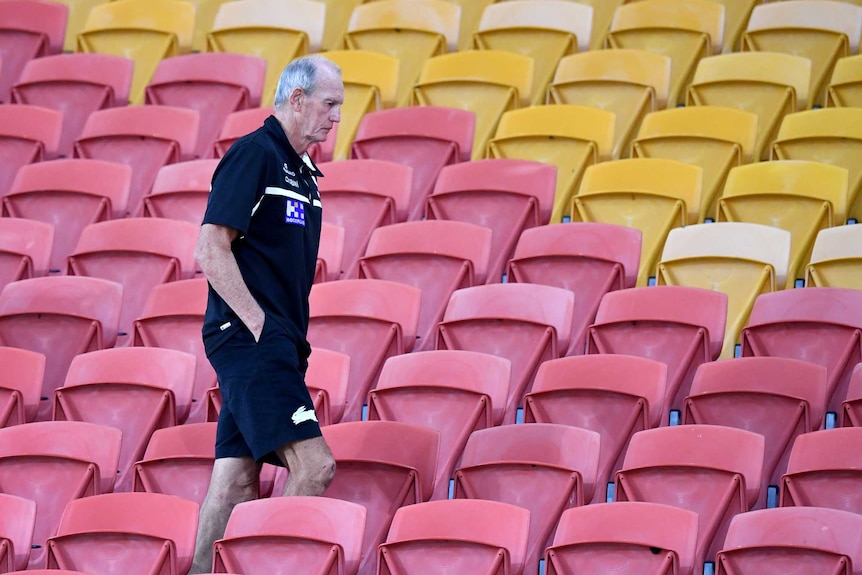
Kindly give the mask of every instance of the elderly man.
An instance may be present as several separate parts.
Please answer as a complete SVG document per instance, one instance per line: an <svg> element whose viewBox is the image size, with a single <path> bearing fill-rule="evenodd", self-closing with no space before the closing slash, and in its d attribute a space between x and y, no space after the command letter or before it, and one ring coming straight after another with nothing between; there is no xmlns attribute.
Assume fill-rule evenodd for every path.
<svg viewBox="0 0 862 575"><path fill-rule="evenodd" d="M306 339L309 317L308 298L313 281L323 213L315 179L322 175L305 152L314 142L323 142L339 118L344 92L339 67L322 56L309 56L292 61L282 73L275 94L274 111L261 128L237 141L222 159L213 176L210 196L195 255L209 282L209 296L203 331L205 349L218 377L223 403L218 423L215 462L207 495L201 509L197 542L192 573L211 572L213 542L222 536L231 511L237 503L257 498L261 463L286 466L290 475L282 495L321 495L333 478L336 463L323 439L304 378L311 349Z"/></svg>

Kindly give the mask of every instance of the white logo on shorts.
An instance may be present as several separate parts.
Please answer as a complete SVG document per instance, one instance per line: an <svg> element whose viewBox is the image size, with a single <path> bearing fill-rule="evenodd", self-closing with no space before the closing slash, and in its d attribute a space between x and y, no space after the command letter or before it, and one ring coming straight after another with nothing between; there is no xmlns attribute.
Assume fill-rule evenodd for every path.
<svg viewBox="0 0 862 575"><path fill-rule="evenodd" d="M301 406L293 413L291 418L294 425L298 425L302 423L307 421L311 421L318 422L315 412L312 410L308 410L305 406Z"/></svg>

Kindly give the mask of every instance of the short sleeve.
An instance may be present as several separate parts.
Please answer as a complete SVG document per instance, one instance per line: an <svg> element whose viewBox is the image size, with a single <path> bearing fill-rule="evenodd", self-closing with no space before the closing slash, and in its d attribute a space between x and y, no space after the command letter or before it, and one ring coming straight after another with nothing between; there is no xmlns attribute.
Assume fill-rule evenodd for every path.
<svg viewBox="0 0 862 575"><path fill-rule="evenodd" d="M253 208L263 194L263 183L267 168L266 152L258 145L251 141L238 142L230 148L219 164L213 176L209 198L203 220L204 224L215 224L235 229L241 234L247 233Z"/></svg>

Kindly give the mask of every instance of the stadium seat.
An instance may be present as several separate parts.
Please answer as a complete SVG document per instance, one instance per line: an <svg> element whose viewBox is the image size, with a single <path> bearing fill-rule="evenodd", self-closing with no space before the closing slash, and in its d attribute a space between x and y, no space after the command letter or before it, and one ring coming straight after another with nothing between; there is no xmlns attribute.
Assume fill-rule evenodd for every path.
<svg viewBox="0 0 862 575"><path fill-rule="evenodd" d="M733 168L753 161L758 119L755 114L737 109L714 106L692 106L654 112L646 115L632 144L632 158L658 158L673 159L699 166L704 170L698 222L703 223L707 218L715 220L716 215L716 202L722 191L729 171Z"/></svg>
<svg viewBox="0 0 862 575"><path fill-rule="evenodd" d="M698 222L702 191L702 168L675 160L655 158L636 158L595 164L586 169L577 194L573 199L570 209L571 221L594 222L623 225L642 231L642 245L637 285L646 286L655 273L663 245L672 229Z"/></svg>
<svg viewBox="0 0 862 575"><path fill-rule="evenodd" d="M761 52L743 52L704 58L699 62L687 94L686 106L717 106L730 107L753 113L758 116L758 128L754 154L756 160L768 159L770 147L776 136L783 117L807 108L811 69L811 61L805 58L788 54Z"/></svg>
<svg viewBox="0 0 862 575"><path fill-rule="evenodd" d="M574 306L574 294L567 290L550 286L512 283L508 284L492 284L456 290L450 299L442 321L438 325L436 349L475 351L499 356L511 360L512 371L504 419L504 423L515 423L517 410L522 406L524 394L529 391L536 371L542 362L560 357L568 347Z"/></svg>
<svg viewBox="0 0 862 575"><path fill-rule="evenodd" d="M377 387L369 392L368 419L416 424L436 430L440 435L439 456L432 499L447 499L450 479L470 434L474 431L501 424L504 416L511 369L510 362L504 358L475 352L455 350L438 350L406 354L388 359L382 369Z"/></svg>
<svg viewBox="0 0 862 575"><path fill-rule="evenodd" d="M699 225L672 230L666 241L657 272L657 284L696 287L722 292L727 295L727 317L721 358L733 358L741 329L745 326L755 300L759 295L782 289L786 282L791 242L791 232L777 228L754 223L725 222Z"/></svg>
<svg viewBox="0 0 862 575"><path fill-rule="evenodd" d="M420 289L422 294L414 352L434 349L436 326L442 319L450 297L454 290L485 284L492 241L492 230L486 227L459 221L437 220L424 220L377 227L371 234L364 256L359 261L359 279L370 278L404 283Z"/></svg>
<svg viewBox="0 0 862 575"><path fill-rule="evenodd" d="M592 107L557 104L555 105L533 106L504 113L493 137L488 143L487 157L536 161L554 165L557 169L556 189L550 222L559 223L567 212L587 166L611 159L613 143L615 117L613 113ZM533 3L527 0L517 1ZM499 5L512 3L504 2Z"/></svg>
<svg viewBox="0 0 862 575"><path fill-rule="evenodd" d="M360 560L366 520L366 509L359 504L325 497L279 497L241 503L234 508L227 523L224 537L214 543L214 568L224 572L259 572L279 573L288 570L306 573L341 573L345 575L356 575Z"/></svg>
<svg viewBox="0 0 862 575"><path fill-rule="evenodd" d="M39 405L45 369L45 355L22 349L0 346L0 359L5 368L4 372L0 374L0 428L32 422L35 418Z"/></svg>
<svg viewBox="0 0 862 575"><path fill-rule="evenodd" d="M81 353L113 347L116 341L123 288L121 284L96 278L72 277L44 277L9 283L0 294L0 344L41 353L46 356L45 374L41 395L45 400L40 402L37 419L43 421L51 417L51 398L55 389L61 386L72 358Z"/></svg>
<svg viewBox="0 0 862 575"><path fill-rule="evenodd" d="M702 0L648 0L623 4L616 10L605 42L609 48L646 50L670 57L672 63L668 99L668 109L684 103L686 88L689 84L699 60L722 51L725 15L725 7L719 3Z"/></svg>
<svg viewBox="0 0 862 575"><path fill-rule="evenodd" d="M0 220L0 290L10 282L47 275L50 268L49 264L52 248L54 244L55 229L53 224L15 217L5 217Z"/></svg>
<svg viewBox="0 0 862 575"><path fill-rule="evenodd" d="M642 502L620 502L611 504L596 504L568 509L562 513L552 544L548 547L545 557L546 574L559 575L578 572L589 573L613 572L617 575L684 575L693 573L695 549L699 515L686 509L663 504Z"/></svg>
<svg viewBox="0 0 862 575"><path fill-rule="evenodd" d="M547 100L549 104L569 104L599 108L615 114L615 130L612 156L615 160L629 156L631 143L643 118L647 113L667 107L671 68L671 61L669 57L647 51L617 49L613 50L595 50L564 57L559 62L553 79L548 89Z"/></svg>
<svg viewBox="0 0 862 575"><path fill-rule="evenodd" d="M525 563L530 515L528 510L511 504L475 499L435 501L405 507L397 511L386 539L379 549L379 575L394 575L400 573L432 573L443 563L455 573L510 573L514 575L522 575L527 571Z"/></svg>
<svg viewBox="0 0 862 575"><path fill-rule="evenodd" d="M667 366L661 362L639 357L613 354L597 354L561 358L545 362L540 366L531 392L526 394L524 402L524 423L560 424L594 431L600 435L601 445L593 497L583 503L598 503L606 501L608 484L613 483L614 473L620 469L627 446L633 433L660 426L664 410L667 382Z"/></svg>
<svg viewBox="0 0 862 575"><path fill-rule="evenodd" d="M828 412L840 413L842 403L847 396L850 375L856 364L862 361L862 344L859 339L862 328L862 291L855 289L831 288L807 288L799 290L788 290L760 295L754 302L750 317L742 332L742 355L784 357L817 363L826 367L828 380Z"/></svg>
<svg viewBox="0 0 862 575"><path fill-rule="evenodd" d="M144 91L160 60L190 51L195 21L195 10L192 4L178 0L116 0L93 6L90 10L84 28L78 36L77 52L97 53L121 56L134 60L134 72L129 98L131 104L140 104L144 102Z"/></svg>
<svg viewBox="0 0 862 575"><path fill-rule="evenodd" d="M317 167L326 175L317 182L321 201L326 207L323 212L323 221L343 228L345 233L344 250L342 257L342 278L355 279L358 275L358 261L364 254L373 231L378 227L406 221L408 213L411 190L412 169L394 162L368 159L323 163Z"/></svg>
<svg viewBox="0 0 862 575"><path fill-rule="evenodd" d="M189 161L166 165L160 168L157 174L151 192L143 197L143 217L157 217L185 221L199 225L203 219L209 194L212 176L218 163L215 159Z"/></svg>
<svg viewBox="0 0 862 575"><path fill-rule="evenodd" d="M830 107L854 108L859 107L860 101L858 96L859 90L860 73L862 73L862 57L858 55L852 55L837 59L827 88L825 106Z"/></svg>
<svg viewBox="0 0 862 575"><path fill-rule="evenodd" d="M168 573L186 573L191 566L197 528L199 507L196 503L179 498L155 493L111 493L75 500L69 504L63 515L56 535L49 539L48 568L77 569L109 575L119 575L141 570Z"/></svg>
<svg viewBox="0 0 862 575"><path fill-rule="evenodd" d="M420 305L421 290L408 285L384 280L359 279L313 284L310 297L310 320L307 338L313 348L320 347L347 354L351 358L348 394L342 421L356 421L360 419L368 391L374 387L384 361L389 357L411 351L415 342Z"/></svg>
<svg viewBox="0 0 862 575"><path fill-rule="evenodd" d="M556 167L536 161L512 159L485 159L447 166L440 172L433 192L427 201L426 215L427 219L463 221L492 229L490 254L486 282L490 284L500 282L507 262L511 258L519 236L526 229L547 224L552 214L556 184Z"/></svg>
<svg viewBox="0 0 862 575"><path fill-rule="evenodd" d="M475 113L466 110L429 106L418 106L373 112L365 115L361 121L351 148L351 157L358 159L372 159L400 163L412 168L412 187L406 212L408 220L416 220L424 218L426 198L431 194L440 171L444 166L471 160L475 123Z"/></svg>
<svg viewBox="0 0 862 575"><path fill-rule="evenodd" d="M763 468L764 438L759 434L729 427L709 425L681 425L642 431L632 437L621 471L617 472L615 493L617 501L641 501L671 505L697 512L699 520L694 566L713 560L722 543L732 516L749 511L758 499Z"/></svg>
<svg viewBox="0 0 862 575"><path fill-rule="evenodd" d="M57 151L60 156L72 157L73 144L80 134L90 113L98 110L127 104L132 80L134 63L131 59L105 54L64 54L33 59L25 66L19 78L11 90L11 102L39 106L57 110L63 114L63 127Z"/></svg>
<svg viewBox="0 0 862 575"><path fill-rule="evenodd" d="M90 224L124 217L126 213L133 169L126 165L101 160L79 159L60 159L52 161L25 165L20 168L8 194L2 198L3 215L41 221L54 227L53 247L50 252L49 268L43 268L45 273L65 274L68 255L72 254L85 227Z"/></svg>
<svg viewBox="0 0 862 575"><path fill-rule="evenodd" d="M14 104L16 105L0 105L0 197L7 194L20 167L32 163L54 158L59 144L63 121L62 114L58 111L37 106ZM15 0L5 0L15 4Z"/></svg>
<svg viewBox="0 0 862 575"><path fill-rule="evenodd" d="M851 373L846 399L842 404L842 409L840 425L844 427L862 427L862 368L857 364Z"/></svg>
<svg viewBox="0 0 862 575"><path fill-rule="evenodd" d="M325 281L334 281L340 278L343 270L343 259L345 231L342 227L323 222L321 228L319 248L314 276L314 283Z"/></svg>
<svg viewBox="0 0 862 575"><path fill-rule="evenodd" d="M266 119L275 112L271 106L243 110L231 113L225 119L218 136L214 143L213 150L213 154L215 158L220 158L224 156L232 144L241 137L250 133L261 127Z"/></svg>
<svg viewBox="0 0 862 575"><path fill-rule="evenodd" d="M117 465L120 448L121 432L114 428L79 422L37 422L0 429L0 492L35 501L37 506L33 542L28 564L29 568L42 568L46 562L46 540L55 533L67 503L75 499L112 491L117 471Z"/></svg>
<svg viewBox="0 0 862 575"><path fill-rule="evenodd" d="M530 526L525 563L530 572L534 570L553 537L553 533L561 513L568 508L584 505L593 499L600 448L600 436L596 432L567 425L534 423L529 425L506 425L473 432L468 439L460 462L454 476L454 499L486 499L528 508L530 515Z"/></svg>
<svg viewBox="0 0 862 575"><path fill-rule="evenodd" d="M680 411L690 388L694 374L700 364L715 360L721 352L727 314L727 296L721 292L697 288L674 286L658 286L620 290L608 293L601 299L594 324L587 329L586 350L588 354L623 354L659 361L667 365L667 382L663 408L662 425L669 423L670 411Z"/></svg>
<svg viewBox="0 0 862 575"><path fill-rule="evenodd" d="M826 405L826 368L816 364L783 358L763 357L747 357L702 364L695 375L683 414L683 424L708 424L729 426L754 432L764 436L764 464L759 507L766 507L771 503L767 492L770 487L777 489L786 468L791 446L797 436L819 429L823 423Z"/></svg>
<svg viewBox="0 0 862 575"><path fill-rule="evenodd" d="M36 502L32 500L0 493L0 572L8 573L26 569L28 565L36 518Z"/></svg>

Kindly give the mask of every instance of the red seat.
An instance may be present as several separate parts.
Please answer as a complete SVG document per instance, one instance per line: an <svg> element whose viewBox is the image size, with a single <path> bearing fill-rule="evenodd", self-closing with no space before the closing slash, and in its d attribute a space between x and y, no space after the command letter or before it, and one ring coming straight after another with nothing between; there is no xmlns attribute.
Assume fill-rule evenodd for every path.
<svg viewBox="0 0 862 575"><path fill-rule="evenodd" d="M325 281L333 281L339 279L342 274L345 230L341 227L323 221L321 227L320 242L313 283L319 283Z"/></svg>
<svg viewBox="0 0 862 575"><path fill-rule="evenodd" d="M13 425L18 425L31 422L35 419L41 397L45 367L45 356L40 353L9 347L0 347L0 363L5 367L0 374L0 428Z"/></svg>
<svg viewBox="0 0 862 575"><path fill-rule="evenodd" d="M232 144L241 137L254 131L262 126L266 118L273 114L273 107L261 107L242 110L228 114L223 123L216 139L213 145L213 154L215 158L219 158L223 157Z"/></svg>
<svg viewBox="0 0 862 575"><path fill-rule="evenodd" d="M51 224L28 219L14 217L0 219L0 290L10 282L48 275L50 258L55 236L55 227Z"/></svg>
<svg viewBox="0 0 862 575"><path fill-rule="evenodd" d="M842 403L841 422L841 426L848 427L862 427L862 365L858 364L853 368L848 385L846 400Z"/></svg>
<svg viewBox="0 0 862 575"><path fill-rule="evenodd" d="M41 106L17 105L0 105L0 196L6 195L10 189L18 170L22 166L54 157L58 148L63 122L63 115L57 111ZM6 3L19 4L18 0L7 0L0 3L0 10ZM35 4L40 2L29 0L23 4Z"/></svg>
<svg viewBox="0 0 862 575"><path fill-rule="evenodd" d="M143 217L157 217L187 221L199 226L203 219L211 185L212 176L218 164L218 160L207 159L182 162L161 167L156 176L151 192L143 197Z"/></svg>
<svg viewBox="0 0 862 575"><path fill-rule="evenodd" d="M32 500L0 493L0 572L8 573L26 569L28 565L36 518L36 502Z"/></svg>

